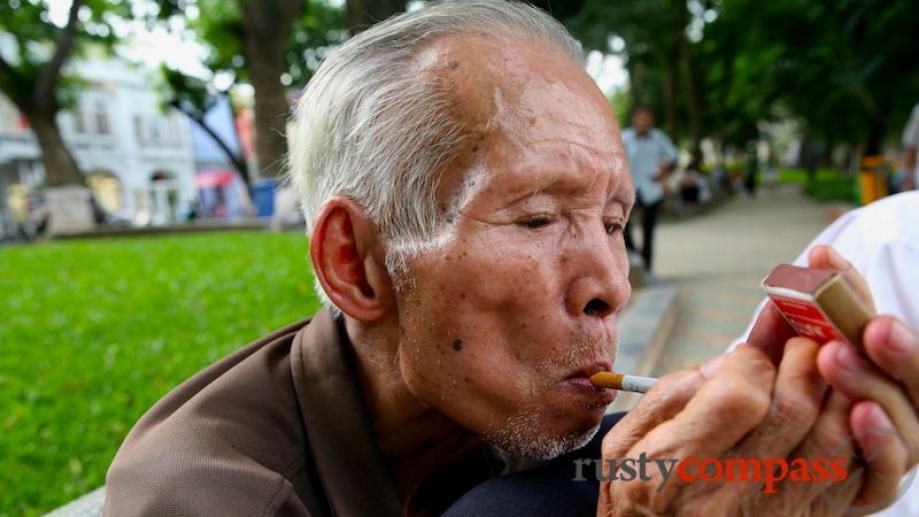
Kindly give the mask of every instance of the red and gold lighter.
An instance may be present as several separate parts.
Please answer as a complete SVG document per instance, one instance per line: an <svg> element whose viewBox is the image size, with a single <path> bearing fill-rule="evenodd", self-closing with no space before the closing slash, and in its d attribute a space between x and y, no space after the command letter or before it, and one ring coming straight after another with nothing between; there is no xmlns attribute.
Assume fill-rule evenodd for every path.
<svg viewBox="0 0 919 517"><path fill-rule="evenodd" d="M866 326L874 314L869 304L862 300L856 289L837 271L825 269L805 268L780 263L762 282L762 287L792 328L800 335L814 340L820 344L833 340L847 341L864 354L862 335Z"/></svg>

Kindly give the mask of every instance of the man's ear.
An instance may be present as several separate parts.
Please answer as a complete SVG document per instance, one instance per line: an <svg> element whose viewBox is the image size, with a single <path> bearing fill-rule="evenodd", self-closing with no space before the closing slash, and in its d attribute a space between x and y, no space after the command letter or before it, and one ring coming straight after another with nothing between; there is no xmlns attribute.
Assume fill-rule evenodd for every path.
<svg viewBox="0 0 919 517"><path fill-rule="evenodd" d="M383 262L383 254L375 228L361 207L351 199L336 197L324 203L316 220L310 238L310 256L314 271L322 287L331 301L346 314L362 321L371 321L381 317L394 306L391 280Z"/></svg>

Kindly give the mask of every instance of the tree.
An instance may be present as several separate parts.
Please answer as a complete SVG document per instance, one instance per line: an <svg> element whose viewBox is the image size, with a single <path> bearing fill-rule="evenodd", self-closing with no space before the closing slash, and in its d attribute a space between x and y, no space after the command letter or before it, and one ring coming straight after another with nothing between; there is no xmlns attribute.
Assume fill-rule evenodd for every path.
<svg viewBox="0 0 919 517"><path fill-rule="evenodd" d="M574 0L553 11L588 48L609 52L610 37L615 35L625 42L623 53L630 78L628 105L651 104L662 114L661 124L677 138L688 139L697 154L700 140L707 136L728 147L742 148L752 139L760 138L760 122L792 118L801 122L805 137L825 142L824 149L832 149L834 143L875 152L901 129L912 104L919 98L919 58L912 36L919 25L919 4L911 0L893 0L881 3L870 0L816 1L780 0L761 2L750 0L622 0L613 9L604 0Z"/></svg>
<svg viewBox="0 0 919 517"><path fill-rule="evenodd" d="M285 53L294 20L298 19L306 3L301 0L240 0L244 32L244 51L251 83L255 90L254 112L256 129L255 134L255 146L260 176L278 178L283 174L283 163L287 153L286 128L289 112L286 87L281 81L282 75L286 73Z"/></svg>
<svg viewBox="0 0 919 517"><path fill-rule="evenodd" d="M187 14L193 8L197 15L191 16L190 27L210 50L205 65L214 72L231 72L236 83L250 83L254 90L255 144L259 177L280 178L286 153L286 123L289 117L288 87L306 82L326 49L344 39L341 12L320 0L239 0L228 2L217 0L159 0L162 18Z"/></svg>
<svg viewBox="0 0 919 517"><path fill-rule="evenodd" d="M240 148L239 152L234 151L231 144L223 139L216 129L210 126L206 121L206 114L217 104L219 96L228 96L227 92L211 93L205 81L185 75L181 72L162 65L160 71L168 89L164 102L165 106L174 108L182 113L208 135L221 150L235 169L246 186L251 187L251 180L248 163Z"/></svg>
<svg viewBox="0 0 919 517"><path fill-rule="evenodd" d="M800 2L793 0L758 2L750 0L724 0L719 8L718 18L706 27L704 41L708 46L706 60L722 62L719 82L728 83L732 98L727 107L735 117L738 109L753 117L764 119L776 116L793 116L803 121L805 136L823 140L828 150L836 143L863 148L867 152L876 153L885 139L895 136L902 127L911 106L919 96L919 58L912 36L919 25L919 5L909 0L895 0L880 3L864 0Z"/></svg>
<svg viewBox="0 0 919 517"><path fill-rule="evenodd" d="M589 49L610 52L611 36L619 37L624 43L623 55L630 79L630 106L645 105L652 107L659 115L661 125L674 137L689 136L693 154L699 154L704 106L699 83L700 70L697 44L688 40L687 31L691 19L686 0L650 0L619 2L613 9L603 0L580 0L571 4L565 4L565 9L552 11Z"/></svg>
<svg viewBox="0 0 919 517"><path fill-rule="evenodd" d="M60 27L50 22L48 3L17 0L5 0L0 8L0 32L8 34L11 38L13 57L8 59L0 52L0 90L29 121L39 146L48 186L53 187L81 184L84 180L76 162L62 139L56 120L57 113L68 104L68 98L77 82L64 74L67 62L79 49L81 43L95 42L110 45L115 39L104 15L122 9L106 0L73 0L64 26Z"/></svg>

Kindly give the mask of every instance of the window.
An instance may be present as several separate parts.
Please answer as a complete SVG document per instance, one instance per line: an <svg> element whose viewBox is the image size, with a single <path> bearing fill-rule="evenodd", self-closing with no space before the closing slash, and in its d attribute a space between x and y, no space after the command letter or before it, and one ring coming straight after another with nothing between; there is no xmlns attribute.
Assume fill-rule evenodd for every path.
<svg viewBox="0 0 919 517"><path fill-rule="evenodd" d="M139 115L133 115L133 127L136 140L141 145L145 144L146 136L144 133L144 127L143 118Z"/></svg>
<svg viewBox="0 0 919 517"><path fill-rule="evenodd" d="M159 142L161 137L161 126L159 117L153 116L150 120L150 136L151 140L155 142Z"/></svg>
<svg viewBox="0 0 919 517"><path fill-rule="evenodd" d="M96 127L96 132L101 135L107 135L111 133L108 116L105 110L105 105L101 102L96 102L96 109L95 117Z"/></svg>
<svg viewBox="0 0 919 517"><path fill-rule="evenodd" d="M76 134L81 134L86 133L85 117L83 111L78 107L73 110L72 114L73 120L73 129Z"/></svg>

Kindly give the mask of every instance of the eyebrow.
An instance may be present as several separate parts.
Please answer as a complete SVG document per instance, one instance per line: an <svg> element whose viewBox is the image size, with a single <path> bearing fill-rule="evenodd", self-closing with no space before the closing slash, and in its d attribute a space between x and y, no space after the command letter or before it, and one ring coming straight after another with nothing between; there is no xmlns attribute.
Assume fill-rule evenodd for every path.
<svg viewBox="0 0 919 517"><path fill-rule="evenodd" d="M555 196L557 192L564 191L571 191L571 192L583 190L583 187L564 187L565 179L557 179L545 186L531 189L507 202L505 206L512 206L520 203L532 197L545 193ZM606 205L612 202L617 203L628 209L634 205L636 195L634 189L620 187L615 189L605 202Z"/></svg>

